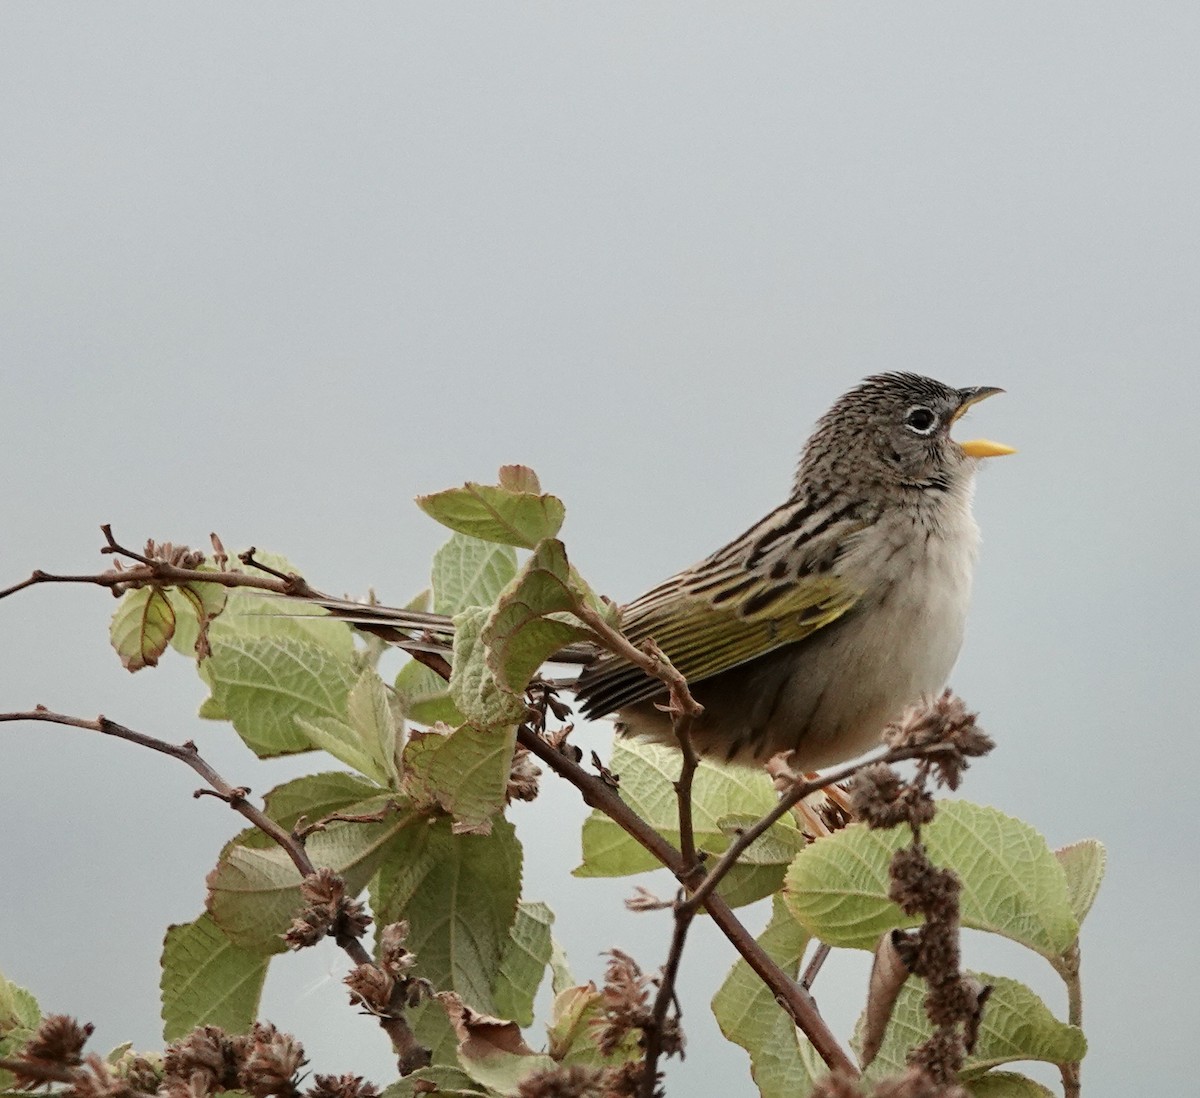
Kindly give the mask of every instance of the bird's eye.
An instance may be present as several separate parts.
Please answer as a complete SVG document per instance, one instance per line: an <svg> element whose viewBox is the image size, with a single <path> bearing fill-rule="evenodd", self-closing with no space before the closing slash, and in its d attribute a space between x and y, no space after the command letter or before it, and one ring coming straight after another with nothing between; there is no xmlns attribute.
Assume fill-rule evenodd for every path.
<svg viewBox="0 0 1200 1098"><path fill-rule="evenodd" d="M937 418L933 411L924 406L914 406L907 411L904 420L905 425L918 435L929 435L937 424Z"/></svg>

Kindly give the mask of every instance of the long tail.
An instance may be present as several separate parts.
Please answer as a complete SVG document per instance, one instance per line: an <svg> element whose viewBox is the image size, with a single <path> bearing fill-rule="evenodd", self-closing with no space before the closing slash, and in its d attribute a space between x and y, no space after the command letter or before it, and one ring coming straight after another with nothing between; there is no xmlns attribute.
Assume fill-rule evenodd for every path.
<svg viewBox="0 0 1200 1098"><path fill-rule="evenodd" d="M323 608L336 618L375 634L407 651L431 652L451 656L455 626L449 616L373 604L323 597L304 598L306 602ZM551 662L585 665L596 659L596 647L586 644L568 645L554 654Z"/></svg>

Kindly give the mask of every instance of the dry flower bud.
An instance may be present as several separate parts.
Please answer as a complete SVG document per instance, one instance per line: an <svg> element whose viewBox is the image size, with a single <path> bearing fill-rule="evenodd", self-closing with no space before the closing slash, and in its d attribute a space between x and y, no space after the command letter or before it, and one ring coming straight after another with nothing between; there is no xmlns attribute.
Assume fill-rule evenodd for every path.
<svg viewBox="0 0 1200 1098"><path fill-rule="evenodd" d="M962 1036L953 1030L938 1029L921 1044L912 1049L908 1055L909 1065L922 1071L936 1084L956 1086L957 1075L965 1058ZM942 1089L916 1093L927 1094L932 1098L949 1098ZM952 1093L966 1093L959 1089Z"/></svg>
<svg viewBox="0 0 1200 1098"><path fill-rule="evenodd" d="M360 964L350 971L343 981L350 990L351 1004L364 1006L369 1012L378 1016L385 1015L389 1013L395 982L391 976L381 968L373 964Z"/></svg>
<svg viewBox="0 0 1200 1098"><path fill-rule="evenodd" d="M952 870L939 868L931 863L922 847L914 845L899 850L893 855L889 870L890 879L889 898L907 914L925 914L929 919L939 912L957 914L957 902L962 884Z"/></svg>
<svg viewBox="0 0 1200 1098"><path fill-rule="evenodd" d="M278 1031L274 1025L267 1023L255 1023L251 1034L252 1042L239 1078L240 1085L257 1098L266 1098L271 1095L290 1096L296 1094L295 1075L306 1062L302 1045L291 1035Z"/></svg>
<svg viewBox="0 0 1200 1098"><path fill-rule="evenodd" d="M188 1094L200 1096L214 1090L235 1089L238 1085L238 1076L248 1043L245 1037L230 1037L218 1026L203 1026L168 1046L164 1054L164 1083L173 1094L181 1098Z"/></svg>
<svg viewBox="0 0 1200 1098"><path fill-rule="evenodd" d="M71 1098L131 1098L133 1089L128 1080L121 1077L98 1055L90 1054L85 1059L82 1066L76 1071L72 1083L63 1093Z"/></svg>
<svg viewBox="0 0 1200 1098"><path fill-rule="evenodd" d="M365 1082L361 1076L346 1074L340 1076L316 1074L313 1083L306 1092L308 1098L375 1098L379 1089L369 1082Z"/></svg>
<svg viewBox="0 0 1200 1098"><path fill-rule="evenodd" d="M80 1065L82 1049L94 1030L92 1023L81 1024L69 1015L51 1014L42 1019L35 1032L20 1052L19 1059L45 1066L72 1067Z"/></svg>
<svg viewBox="0 0 1200 1098"><path fill-rule="evenodd" d="M507 804L515 800L530 801L536 799L539 789L538 781L542 770L536 765L527 749L518 747L514 754L505 794Z"/></svg>
<svg viewBox="0 0 1200 1098"><path fill-rule="evenodd" d="M605 1069L578 1065L573 1065L568 1067L554 1067L527 1077L520 1083L518 1091L520 1098L606 1098Z"/></svg>
<svg viewBox="0 0 1200 1098"><path fill-rule="evenodd" d="M383 927L380 933L380 963L382 968L393 977L400 978L416 963L416 955L408 950L404 945L410 931L408 921L401 920Z"/></svg>
<svg viewBox="0 0 1200 1098"><path fill-rule="evenodd" d="M619 950L614 949L609 952L609 962L601 995L602 1014L593 1022L597 1032L597 1043L602 1055L609 1055L619 1047L632 1030L644 1030L653 1019L648 1004L648 981L633 958Z"/></svg>

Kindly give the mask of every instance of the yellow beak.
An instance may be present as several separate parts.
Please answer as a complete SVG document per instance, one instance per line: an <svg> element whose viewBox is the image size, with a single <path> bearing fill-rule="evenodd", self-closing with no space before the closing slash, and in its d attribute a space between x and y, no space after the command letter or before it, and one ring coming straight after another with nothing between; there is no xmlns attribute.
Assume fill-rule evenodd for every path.
<svg viewBox="0 0 1200 1098"><path fill-rule="evenodd" d="M1015 449L1004 444L984 439L974 439L959 443L960 449L968 456L978 458L1001 456L1016 453ZM960 390L961 402L953 417L952 422L957 420L973 405L989 397L1005 391L996 387L981 386Z"/></svg>

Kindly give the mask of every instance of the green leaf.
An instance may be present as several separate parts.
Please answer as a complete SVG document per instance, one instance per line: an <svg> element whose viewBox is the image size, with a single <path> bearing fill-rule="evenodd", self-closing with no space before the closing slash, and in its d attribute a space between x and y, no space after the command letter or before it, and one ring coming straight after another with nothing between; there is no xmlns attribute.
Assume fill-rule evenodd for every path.
<svg viewBox="0 0 1200 1098"><path fill-rule="evenodd" d="M1070 906L1077 922L1081 924L1089 912L1098 893L1106 868L1106 850L1098 840L1086 839L1055 851L1055 856L1065 873Z"/></svg>
<svg viewBox="0 0 1200 1098"><path fill-rule="evenodd" d="M989 1072L966 1081L963 1085L972 1098L1054 1098L1054 1093L1048 1088L1024 1075L1012 1072Z"/></svg>
<svg viewBox="0 0 1200 1098"><path fill-rule="evenodd" d="M762 1098L788 1098L805 1092L815 1082L801 1048L803 1041L792 1018L776 1001L773 994L743 960L738 960L713 999L712 1008L719 1026L726 1037L745 1049L750 1057L752 1075ZM780 898L775 897L771 921L758 940L769 955L792 978L796 977L809 937L785 909Z"/></svg>
<svg viewBox="0 0 1200 1098"><path fill-rule="evenodd" d="M416 498L418 506L437 521L451 529L487 541L532 549L542 539L555 537L566 513L561 500L554 496L468 482L462 487Z"/></svg>
<svg viewBox="0 0 1200 1098"><path fill-rule="evenodd" d="M394 684L402 714L407 719L419 724L428 726L441 722L455 728L466 721L451 699L448 682L431 669L415 660L411 660L402 666Z"/></svg>
<svg viewBox="0 0 1200 1098"><path fill-rule="evenodd" d="M110 622L110 641L126 669L135 672L147 666L155 666L173 636L176 626L176 614L164 591L157 587L148 586L129 591L123 596Z"/></svg>
<svg viewBox="0 0 1200 1098"><path fill-rule="evenodd" d="M435 613L452 615L471 606L489 607L517 573L516 553L511 546L497 544L456 532L434 555L432 574Z"/></svg>
<svg viewBox="0 0 1200 1098"><path fill-rule="evenodd" d="M455 832L471 831L485 833L490 830L491 821L504 807L516 738L516 728L479 730L468 724L453 730L441 725L426 732L413 730L403 752L402 767L404 773L402 789L419 808L435 807L453 817Z"/></svg>
<svg viewBox="0 0 1200 1098"><path fill-rule="evenodd" d="M728 848L732 828L743 821L758 819L777 804L777 794L765 772L738 767L724 767L702 760L693 782L693 818L697 847L714 856ZM678 843L678 808L673 784L680 771L680 755L675 749L635 740L619 740L615 743L608 767L619 775L621 796L633 809L672 842ZM784 818L749 848L745 864L737 864L718 890L732 904L748 903L776 891L795 852L803 845L803 838L791 818ZM622 876L659 868L659 863L608 816L594 811L583 827L583 863L573 871L579 877Z"/></svg>
<svg viewBox="0 0 1200 1098"><path fill-rule="evenodd" d="M299 715L294 718L296 728L305 735L311 745L322 750L382 786L388 785L388 776L378 765L375 759L361 744L356 730L344 721L333 718L319 718L307 719Z"/></svg>
<svg viewBox="0 0 1200 1098"><path fill-rule="evenodd" d="M400 726L392 711L386 688L374 669L366 668L349 691L346 704L346 718L310 718L297 714L294 719L297 727L316 745L382 786L397 787L399 772L395 754L398 749Z"/></svg>
<svg viewBox="0 0 1200 1098"><path fill-rule="evenodd" d="M571 588L569 567L562 542L550 539L540 543L519 574L500 596L482 632L482 640L487 650L487 665L501 688L519 695L543 663L565 645L588 636L588 631L577 625L547 615L572 612L579 604L579 594Z"/></svg>
<svg viewBox="0 0 1200 1098"><path fill-rule="evenodd" d="M0 1038L6 1037L10 1033L17 1030L34 1030L41 1020L41 1011L35 998L28 990L9 981L0 972Z"/></svg>
<svg viewBox="0 0 1200 1098"><path fill-rule="evenodd" d="M1015 980L980 973L977 978L984 984L992 984L993 990L985 1005L976 1047L965 1063L962 1073L964 1079L980 1074L998 1065L1014 1061L1033 1060L1056 1064L1078 1061L1085 1056L1087 1045L1081 1029L1059 1021L1032 990ZM905 1070L907 1052L933 1032L924 1010L925 983L914 976L906 983L897 999L885 1038L878 1055L865 1073L869 1079L878 1079ZM862 1018L852 1044L857 1048Z"/></svg>
<svg viewBox="0 0 1200 1098"><path fill-rule="evenodd" d="M269 960L262 952L240 948L232 943L207 913L190 923L173 925L168 929L164 944L160 985L165 1042L174 1041L199 1026L209 1024L219 1026L230 1033L246 1033L256 1017Z"/></svg>
<svg viewBox="0 0 1200 1098"><path fill-rule="evenodd" d="M449 820L418 821L398 832L388 845L370 891L370 905L379 927L405 918L411 925L407 945L417 956L417 972L441 990L455 991L477 1010L496 1014L493 984L508 944L520 890L522 852L511 823L498 817L490 835L452 834Z"/></svg>
<svg viewBox="0 0 1200 1098"><path fill-rule="evenodd" d="M34 1034L41 1020L41 1012L37 1001L29 991L10 982L0 973L0 1059L14 1057L25 1045ZM0 1092L15 1091L15 1078L10 1072L0 1068Z"/></svg>
<svg viewBox="0 0 1200 1098"><path fill-rule="evenodd" d="M551 938L551 954L549 962L552 976L551 989L555 996L577 983L570 969L568 960L565 950L559 942Z"/></svg>
<svg viewBox="0 0 1200 1098"><path fill-rule="evenodd" d="M227 638L288 636L322 645L347 661L354 653L354 632L351 627L308 603L249 588L228 588L224 609L210 627L210 641L215 648ZM179 614L172 646L185 655L194 656L197 628L194 614ZM278 554L256 551L256 558L285 574L299 571L290 561ZM231 560L229 568L257 575L258 570ZM215 597L204 592L206 609L213 610ZM169 592L178 610L182 604L177 589ZM190 585L208 589L217 585ZM212 566L206 563L199 567L205 570Z"/></svg>
<svg viewBox="0 0 1200 1098"><path fill-rule="evenodd" d="M228 716L214 698L210 695L203 700L197 711L197 716L204 720L228 721Z"/></svg>
<svg viewBox="0 0 1200 1098"><path fill-rule="evenodd" d="M259 953L279 952L285 947L281 937L303 905L298 891L302 876L281 847L258 848L234 843L225 849L215 869L208 876L207 909L234 945ZM335 822L308 837L306 849L315 866L331 868L345 879L348 896L360 892L374 873L390 843L415 818L411 810L376 824ZM368 812L380 809L387 798L378 798L355 807L355 811Z"/></svg>
<svg viewBox="0 0 1200 1098"><path fill-rule="evenodd" d="M312 739L297 727L296 717L312 722L325 720L344 721L348 695L359 675L352 663L318 643L286 635L261 637L239 634L222 636L218 644L214 625L214 655L203 665L211 678L213 697L243 740L260 758L309 750L314 746Z"/></svg>
<svg viewBox="0 0 1200 1098"><path fill-rule="evenodd" d="M468 723L482 729L515 724L523 718L526 709L521 699L500 688L488 664L487 653L481 635L489 614L485 608L471 608L454 617L455 630L450 688L451 699Z"/></svg>
<svg viewBox="0 0 1200 1098"><path fill-rule="evenodd" d="M1079 930L1068 900L1065 874L1041 835L1028 825L995 809L962 801L940 801L936 818L921 832L928 854L935 864L954 868L962 879L961 912L963 925L1003 935L1052 959L1058 957L1075 939ZM880 935L891 928L917 925L919 919L907 917L888 898L888 866L893 852L912 838L906 828L872 832L860 824L854 824L830 836L821 838L797 856L787 874L784 896L794 917L815 936L832 945L873 949Z"/></svg>
<svg viewBox="0 0 1200 1098"><path fill-rule="evenodd" d="M264 813L289 832L303 816L307 822L315 822L332 813L351 809L357 811L364 803L381 807L385 800L379 787L357 775L342 771L329 771L300 777L276 787L264 796ZM265 848L275 846L274 839L252 826L239 834L233 842L237 845Z"/></svg>
<svg viewBox="0 0 1200 1098"><path fill-rule="evenodd" d="M498 978L494 988L494 997L500 1016L513 1019L523 1027L533 1023L533 1002L552 954L551 931L554 915L545 903L521 901L518 905L510 936L500 963Z"/></svg>

